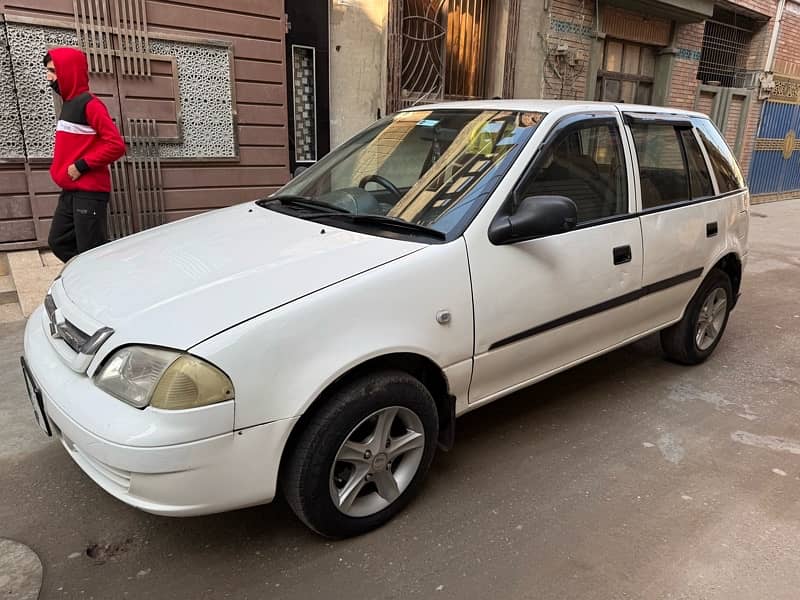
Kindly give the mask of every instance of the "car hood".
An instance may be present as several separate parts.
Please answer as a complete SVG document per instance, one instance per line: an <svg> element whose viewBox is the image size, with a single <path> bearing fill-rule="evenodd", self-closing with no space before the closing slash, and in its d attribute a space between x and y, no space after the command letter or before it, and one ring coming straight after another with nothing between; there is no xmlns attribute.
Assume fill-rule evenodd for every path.
<svg viewBox="0 0 800 600"><path fill-rule="evenodd" d="M95 249L79 257L64 270L61 283L68 299L81 311L99 323L114 328L117 343L141 342L185 349L238 323L423 248L424 244L383 238L326 226L279 213L249 203L204 214L146 231Z"/></svg>

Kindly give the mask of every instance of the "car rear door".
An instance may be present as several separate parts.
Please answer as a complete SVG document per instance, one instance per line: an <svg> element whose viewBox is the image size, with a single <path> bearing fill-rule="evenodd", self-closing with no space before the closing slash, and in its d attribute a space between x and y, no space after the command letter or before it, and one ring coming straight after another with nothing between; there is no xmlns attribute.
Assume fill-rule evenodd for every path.
<svg viewBox="0 0 800 600"><path fill-rule="evenodd" d="M718 181L709 165L709 156L702 136L706 135L690 117L658 114L625 113L626 130L636 151L640 215L644 248L644 261L640 315L647 329L654 329L680 319L687 304L715 259L724 256L733 221L731 216L737 214L741 201L741 192L732 191Z"/></svg>

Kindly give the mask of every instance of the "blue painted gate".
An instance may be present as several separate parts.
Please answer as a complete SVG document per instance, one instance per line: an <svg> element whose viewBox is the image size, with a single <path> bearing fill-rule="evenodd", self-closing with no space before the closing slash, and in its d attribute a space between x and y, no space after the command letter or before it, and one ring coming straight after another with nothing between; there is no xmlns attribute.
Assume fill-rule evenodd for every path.
<svg viewBox="0 0 800 600"><path fill-rule="evenodd" d="M800 195L800 141L797 134L800 129L800 103L793 101L770 101L765 102L755 144L754 152L749 174L749 184L751 195L763 194L790 195L795 196Z"/></svg>

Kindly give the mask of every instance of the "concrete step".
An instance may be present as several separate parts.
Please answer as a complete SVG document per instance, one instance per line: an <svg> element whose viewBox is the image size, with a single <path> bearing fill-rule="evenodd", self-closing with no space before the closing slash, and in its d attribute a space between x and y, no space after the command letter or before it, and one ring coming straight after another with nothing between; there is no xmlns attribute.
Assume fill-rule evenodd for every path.
<svg viewBox="0 0 800 600"><path fill-rule="evenodd" d="M20 304L16 302L15 303L5 304L0 304L0 324L19 321L24 319Z"/></svg>
<svg viewBox="0 0 800 600"><path fill-rule="evenodd" d="M15 287L21 312L24 317L28 316L42 303L49 288L55 278L61 270L61 265L53 266L47 266L38 250L7 253L10 274Z"/></svg>
<svg viewBox="0 0 800 600"><path fill-rule="evenodd" d="M40 257L45 267L56 267L63 268L63 264L61 260L56 257L51 251L47 250L41 250L40 253Z"/></svg>
<svg viewBox="0 0 800 600"><path fill-rule="evenodd" d="M28 250L24 251L9 252L5 255L9 266L9 271L13 276L14 272L24 269L41 268L43 264L39 250Z"/></svg>
<svg viewBox="0 0 800 600"><path fill-rule="evenodd" d="M13 279L10 274L9 262L6 253L0 253L0 324L22 320L24 318L18 298Z"/></svg>
<svg viewBox="0 0 800 600"><path fill-rule="evenodd" d="M9 275L0 275L0 305L10 304L19 302L15 286L12 277Z"/></svg>

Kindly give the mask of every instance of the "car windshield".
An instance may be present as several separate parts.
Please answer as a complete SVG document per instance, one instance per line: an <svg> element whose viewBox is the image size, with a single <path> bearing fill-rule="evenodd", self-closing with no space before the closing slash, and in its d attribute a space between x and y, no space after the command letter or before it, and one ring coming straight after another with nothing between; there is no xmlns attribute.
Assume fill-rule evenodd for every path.
<svg viewBox="0 0 800 600"><path fill-rule="evenodd" d="M272 198L271 208L288 211L291 204L304 207L292 213L301 218L325 219L325 208L335 209L337 220L346 226L384 228L393 225L410 224L417 227L406 227L410 236L426 228L446 239L461 232L489 196L544 116L538 112L447 109L403 112L380 121L341 146L320 162L294 179ZM360 215L357 220L347 215Z"/></svg>

